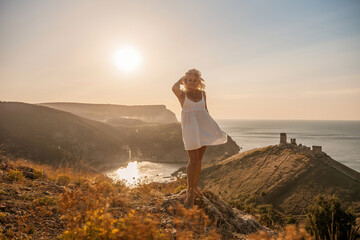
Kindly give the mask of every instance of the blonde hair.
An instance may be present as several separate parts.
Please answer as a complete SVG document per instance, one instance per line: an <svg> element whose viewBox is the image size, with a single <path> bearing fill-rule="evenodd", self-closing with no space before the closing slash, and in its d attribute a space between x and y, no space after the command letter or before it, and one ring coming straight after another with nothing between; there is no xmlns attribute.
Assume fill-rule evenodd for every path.
<svg viewBox="0 0 360 240"><path fill-rule="evenodd" d="M203 90L205 89L205 85L204 80L205 79L201 78L201 72L199 70L195 69L190 69L184 74L182 78L184 82L184 87L185 91L187 90L186 87L185 83L190 76L195 76L198 81L198 84L196 88L198 90Z"/></svg>

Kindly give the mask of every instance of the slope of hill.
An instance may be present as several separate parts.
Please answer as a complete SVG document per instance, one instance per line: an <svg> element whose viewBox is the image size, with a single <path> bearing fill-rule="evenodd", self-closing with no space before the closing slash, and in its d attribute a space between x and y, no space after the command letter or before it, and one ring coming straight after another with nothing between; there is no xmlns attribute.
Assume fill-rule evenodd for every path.
<svg viewBox="0 0 360 240"><path fill-rule="evenodd" d="M203 199L196 199L194 209L185 209L183 205L184 191L179 191L184 188L185 179L180 179L176 182L168 183L155 183L140 185L134 189L130 189L120 183L114 183L107 177L99 174L83 175L63 174L59 175L52 171L46 172L41 169L42 165L31 166L25 166L0 154L0 239L56 239L61 236L65 239L203 239L246 239L247 235L261 230L273 235L277 235L272 230L261 225L255 217L234 208L222 201L213 192L205 191Z"/></svg>
<svg viewBox="0 0 360 240"><path fill-rule="evenodd" d="M139 125L159 124L176 123L178 122L174 113L167 109L165 105L141 105L129 106L125 105L105 104L97 104L75 103L56 102L54 103L39 103L39 105L45 106L73 113L77 115L98 121L105 122L111 125L118 126Z"/></svg>
<svg viewBox="0 0 360 240"><path fill-rule="evenodd" d="M124 162L128 157L128 151L122 147L123 141L120 128L116 129L106 124L80 117L70 113L42 106L37 106L32 104L13 102L0 102L0 144L2 150L17 157L22 157L32 159L38 162L45 163L53 165L68 164L72 166L87 164L94 167L102 166L106 163Z"/></svg>
<svg viewBox="0 0 360 240"><path fill-rule="evenodd" d="M267 147L255 149L237 154L227 158L205 165L201 173L199 181L199 185L219 194L223 199L230 200L244 199L251 197L256 200L259 204L271 204L278 210L283 213L301 215L317 194L336 195L346 207L352 205L357 213L360 213L360 173L357 172L334 160L324 152L316 153L304 146L300 146L289 144L280 146L278 145L272 145Z"/></svg>

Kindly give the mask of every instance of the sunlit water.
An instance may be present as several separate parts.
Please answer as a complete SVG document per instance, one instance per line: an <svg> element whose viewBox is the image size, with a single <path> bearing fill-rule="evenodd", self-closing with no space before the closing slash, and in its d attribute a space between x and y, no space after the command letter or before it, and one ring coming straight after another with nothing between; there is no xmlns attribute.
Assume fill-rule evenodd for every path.
<svg viewBox="0 0 360 240"><path fill-rule="evenodd" d="M182 167L187 166L187 163L157 163L146 161L132 161L134 162L129 162L127 166L118 169L114 171L106 172L107 176L111 178L115 181L123 181L127 186L131 187L135 187L138 183L161 182L170 182L176 180L176 178L170 175L177 170Z"/></svg>

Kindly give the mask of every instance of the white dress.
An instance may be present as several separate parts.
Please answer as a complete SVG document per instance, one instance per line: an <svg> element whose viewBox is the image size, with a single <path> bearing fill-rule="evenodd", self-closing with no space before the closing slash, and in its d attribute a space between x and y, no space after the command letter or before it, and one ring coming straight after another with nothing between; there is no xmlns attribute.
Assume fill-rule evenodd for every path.
<svg viewBox="0 0 360 240"><path fill-rule="evenodd" d="M181 118L182 134L185 150L191 150L200 148L206 145L216 145L223 144L227 142L227 134L223 131L222 131L218 125L208 112L205 107L205 103L204 98L202 92L202 99L197 102L192 101L188 99L185 92L185 99L181 113Z"/></svg>

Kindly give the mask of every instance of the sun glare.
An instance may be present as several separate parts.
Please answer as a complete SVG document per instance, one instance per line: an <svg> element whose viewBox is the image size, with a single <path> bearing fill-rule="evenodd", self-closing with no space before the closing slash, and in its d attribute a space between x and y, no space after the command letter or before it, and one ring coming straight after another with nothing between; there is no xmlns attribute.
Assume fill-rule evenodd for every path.
<svg viewBox="0 0 360 240"><path fill-rule="evenodd" d="M117 50L116 51L114 55L114 61L116 66L123 71L128 72L133 71L138 68L142 60L142 58L138 51L134 48L130 46L126 46Z"/></svg>

